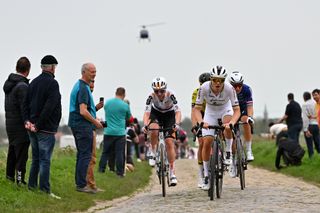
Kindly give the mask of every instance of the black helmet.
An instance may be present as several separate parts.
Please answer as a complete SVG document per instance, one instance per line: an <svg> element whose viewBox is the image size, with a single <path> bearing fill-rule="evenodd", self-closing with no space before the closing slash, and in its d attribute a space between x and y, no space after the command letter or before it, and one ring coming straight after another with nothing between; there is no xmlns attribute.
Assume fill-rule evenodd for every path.
<svg viewBox="0 0 320 213"><path fill-rule="evenodd" d="M202 73L199 77L199 83L202 84L207 81L210 81L210 73L208 72L204 73Z"/></svg>

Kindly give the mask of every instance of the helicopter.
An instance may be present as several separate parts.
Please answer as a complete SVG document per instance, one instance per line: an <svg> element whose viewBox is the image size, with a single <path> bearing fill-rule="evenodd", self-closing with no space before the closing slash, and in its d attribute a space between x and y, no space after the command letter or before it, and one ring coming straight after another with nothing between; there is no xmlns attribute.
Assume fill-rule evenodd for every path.
<svg viewBox="0 0 320 213"><path fill-rule="evenodd" d="M149 32L147 29L147 27L151 27L165 24L163 23L153 23L155 24L141 25L140 24L141 29L139 35L139 41L144 40L148 40L149 42L151 41L150 37Z"/></svg>

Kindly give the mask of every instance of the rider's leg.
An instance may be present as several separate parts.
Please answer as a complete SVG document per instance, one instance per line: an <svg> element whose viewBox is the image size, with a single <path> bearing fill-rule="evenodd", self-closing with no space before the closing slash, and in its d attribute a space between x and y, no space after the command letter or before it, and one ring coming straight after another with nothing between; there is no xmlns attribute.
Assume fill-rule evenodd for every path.
<svg viewBox="0 0 320 213"><path fill-rule="evenodd" d="M199 144L197 156L198 157L199 173L199 177L203 178L204 177L203 174L203 161L202 157L203 143L203 137L199 137L198 140Z"/></svg>
<svg viewBox="0 0 320 213"><path fill-rule="evenodd" d="M233 138L232 133L230 129L225 129L224 134L226 141L226 152L231 152L232 150L231 151L233 140ZM224 116L222 121L224 124L230 122L232 117L231 115L227 115L225 116Z"/></svg>
<svg viewBox="0 0 320 213"><path fill-rule="evenodd" d="M209 136L205 136L204 138L203 136L203 142L202 155L204 171L204 176L207 177L208 175L209 160L210 156L211 144L213 140L213 137Z"/></svg>
<svg viewBox="0 0 320 213"><path fill-rule="evenodd" d="M156 148L158 143L158 131L156 130L152 130L150 134L150 138L151 142L152 152L154 153L156 152ZM151 123L153 124L150 124L149 128L151 129L155 128L153 129L158 129L159 127L159 125L155 123Z"/></svg>
<svg viewBox="0 0 320 213"><path fill-rule="evenodd" d="M170 168L170 172L171 170L174 174L174 163L176 156L174 144L173 138L166 138L165 140L167 153L168 157L169 164Z"/></svg>
<svg viewBox="0 0 320 213"><path fill-rule="evenodd" d="M251 126L248 124L244 124L243 127L243 135L246 148L247 158L250 161L254 160L254 158L252 153L251 144L252 146L252 141ZM242 116L241 119L242 122L246 122L247 120L247 116Z"/></svg>

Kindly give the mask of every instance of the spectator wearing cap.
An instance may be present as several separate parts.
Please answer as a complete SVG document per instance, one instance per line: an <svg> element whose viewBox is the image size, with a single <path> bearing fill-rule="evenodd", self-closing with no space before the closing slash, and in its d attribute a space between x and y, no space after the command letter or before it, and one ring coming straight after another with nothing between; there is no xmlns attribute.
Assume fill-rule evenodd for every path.
<svg viewBox="0 0 320 213"><path fill-rule="evenodd" d="M125 90L122 86L116 89L115 97L107 100L104 106L106 122L107 122L107 126L104 130L103 152L102 153L99 164L99 172L105 172L106 164L109 159L110 152L115 149L115 154L116 174L120 177L124 177L124 160L123 153L125 152L126 136L126 121L131 117L131 113L129 105L123 101L125 97Z"/></svg>
<svg viewBox="0 0 320 213"><path fill-rule="evenodd" d="M18 185L22 184L26 184L25 179L26 168L26 164L28 157L28 150L30 143L29 137L27 131L24 127L23 112L23 101L26 96L29 84L27 77L29 73L31 65L29 59L26 57L22 57L17 61L16 68L16 73L11 73L5 83L3 87L5 94L5 118L6 130L8 137L9 143L7 159L6 174L6 178L14 182L16 180Z"/></svg>
<svg viewBox="0 0 320 213"><path fill-rule="evenodd" d="M97 189L87 186L87 173L89 165L92 155L92 148L94 133L93 134L94 128L104 128L100 122L96 117L96 106L95 106L90 88L90 82L95 79L96 73L96 68L94 64L90 63L86 63L82 65L81 71L82 77L75 84L71 92L70 99L69 115L69 119L68 124L72 131L74 137L77 150L75 176L76 190L80 192L91 193L96 193Z"/></svg>
<svg viewBox="0 0 320 213"><path fill-rule="evenodd" d="M61 117L61 96L58 83L55 79L55 73L58 62L54 56L50 55L47 55L41 59L41 63L42 73L32 81L28 89L27 96L24 105L24 115L25 127L28 131L32 149L32 162L30 172L28 185L29 189L36 189L38 186L38 175L39 177L39 186L40 190L59 200L61 198L51 193L50 182L50 167L51 157L55 143L55 134L57 131Z"/></svg>

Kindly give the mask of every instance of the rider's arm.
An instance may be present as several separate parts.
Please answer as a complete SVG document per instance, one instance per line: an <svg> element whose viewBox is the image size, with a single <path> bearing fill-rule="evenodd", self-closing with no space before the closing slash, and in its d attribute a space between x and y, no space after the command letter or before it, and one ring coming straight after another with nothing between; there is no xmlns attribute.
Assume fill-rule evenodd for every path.
<svg viewBox="0 0 320 213"><path fill-rule="evenodd" d="M181 111L176 111L175 114L175 123L179 125L180 125L181 121Z"/></svg>
<svg viewBox="0 0 320 213"><path fill-rule="evenodd" d="M237 123L238 119L239 119L241 114L240 111L240 107L238 106L234 106L233 109L234 113L230 122L234 125L235 124Z"/></svg>
<svg viewBox="0 0 320 213"><path fill-rule="evenodd" d="M152 105L153 98L151 94L146 101L146 105L144 114L143 118L143 122L144 126L147 126L150 122L150 116Z"/></svg>
<svg viewBox="0 0 320 213"><path fill-rule="evenodd" d="M253 105L247 105L247 114L249 117L253 117Z"/></svg>
<svg viewBox="0 0 320 213"><path fill-rule="evenodd" d="M201 111L202 107L201 105L196 105L193 109L193 113L196 124L197 122L199 123L203 122Z"/></svg>

